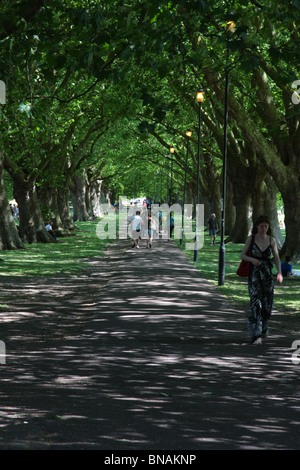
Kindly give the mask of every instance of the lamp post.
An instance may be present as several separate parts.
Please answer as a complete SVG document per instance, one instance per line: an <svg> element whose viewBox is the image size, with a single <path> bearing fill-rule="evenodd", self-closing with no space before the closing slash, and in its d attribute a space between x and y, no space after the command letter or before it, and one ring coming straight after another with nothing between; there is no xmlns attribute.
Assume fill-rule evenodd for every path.
<svg viewBox="0 0 300 470"><path fill-rule="evenodd" d="M225 245L224 241L225 225L225 216L226 194L226 183L227 161L227 137L228 115L228 105L229 83L229 36L229 32L233 33L235 30L235 24L232 20L226 23L228 24L227 33L227 57L226 61L225 84L225 98L224 121L224 126L223 149L223 164L222 187L221 212L221 235L219 255L219 266L218 281L218 285L224 285L225 279Z"/></svg>
<svg viewBox="0 0 300 470"><path fill-rule="evenodd" d="M197 177L196 210L196 227L195 244L194 257L194 261L198 261L198 213L197 209L199 202L199 187L200 165L200 146L201 124L201 109L202 103L204 100L204 92L202 88L200 88L197 93L196 97L197 101L199 104L199 108L198 129L198 142L197 163Z"/></svg>
<svg viewBox="0 0 300 470"><path fill-rule="evenodd" d="M166 173L166 184L167 190L166 199L166 203L169 204L169 163L167 160Z"/></svg>
<svg viewBox="0 0 300 470"><path fill-rule="evenodd" d="M186 184L187 174L188 156L189 144L189 140L191 137L192 133L191 129L186 131L187 143L186 161L185 168L184 189L183 194L183 199L182 218L182 227L181 234L180 245L184 244L183 243L184 224L184 210L185 202Z"/></svg>
<svg viewBox="0 0 300 470"><path fill-rule="evenodd" d="M173 184L173 155L175 151L174 147L172 147L174 146L170 147L171 159L171 179L170 196L170 205L172 205L172 200Z"/></svg>

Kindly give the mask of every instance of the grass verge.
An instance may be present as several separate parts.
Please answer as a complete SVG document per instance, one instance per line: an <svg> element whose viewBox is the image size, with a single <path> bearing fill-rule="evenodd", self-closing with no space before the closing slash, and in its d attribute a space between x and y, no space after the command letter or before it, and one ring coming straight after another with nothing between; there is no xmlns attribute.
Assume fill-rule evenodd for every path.
<svg viewBox="0 0 300 470"><path fill-rule="evenodd" d="M1 252L0 257L2 261L0 265L0 276L54 276L60 274L68 275L77 273L84 269L84 264L80 262L84 258L92 257L102 255L110 240L100 240L96 235L96 227L98 220L86 222L80 222L76 224L78 230L74 231L74 236L59 238L57 243L51 243L47 244L39 243L25 246L24 250L5 251Z"/></svg>

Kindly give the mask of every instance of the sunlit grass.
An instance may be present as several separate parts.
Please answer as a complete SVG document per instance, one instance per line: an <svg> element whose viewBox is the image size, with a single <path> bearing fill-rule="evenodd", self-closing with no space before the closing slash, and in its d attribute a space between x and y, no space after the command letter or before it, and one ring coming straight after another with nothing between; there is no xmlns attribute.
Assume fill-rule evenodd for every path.
<svg viewBox="0 0 300 470"><path fill-rule="evenodd" d="M96 227L98 220L89 222L80 222L76 224L78 230L75 231L73 236L59 238L57 243L44 244L40 243L25 246L24 250L5 251L1 252L0 257L3 261L0 265L0 276L53 276L59 274L74 274L79 272L84 268L84 264L80 262L83 258L87 258L102 255L105 248L110 240L100 240L96 235Z"/></svg>

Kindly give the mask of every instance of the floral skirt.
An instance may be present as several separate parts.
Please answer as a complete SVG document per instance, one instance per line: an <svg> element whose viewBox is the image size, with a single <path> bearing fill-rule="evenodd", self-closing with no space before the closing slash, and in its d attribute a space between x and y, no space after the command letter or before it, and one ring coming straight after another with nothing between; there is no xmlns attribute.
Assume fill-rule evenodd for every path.
<svg viewBox="0 0 300 470"><path fill-rule="evenodd" d="M252 269L248 279L248 287L250 298L250 312L248 320L248 328L252 341L266 334L268 327L268 322L272 312L273 305L274 285L272 273L272 265L263 261L261 265Z"/></svg>

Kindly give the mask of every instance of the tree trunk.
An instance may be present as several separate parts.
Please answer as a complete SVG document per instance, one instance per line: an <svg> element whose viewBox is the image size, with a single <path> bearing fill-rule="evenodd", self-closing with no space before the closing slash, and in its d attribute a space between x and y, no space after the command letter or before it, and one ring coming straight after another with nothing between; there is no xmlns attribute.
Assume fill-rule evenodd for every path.
<svg viewBox="0 0 300 470"><path fill-rule="evenodd" d="M296 264L300 263L300 186L299 181L297 184L297 178L295 178L294 185L292 181L291 182L290 189L282 194L284 205L285 220L286 236L285 242L280 252L281 259L282 258L287 255L292 256L292 263Z"/></svg>
<svg viewBox="0 0 300 470"><path fill-rule="evenodd" d="M236 211L236 217L234 226L230 235L230 241L234 243L244 243L249 235L251 227L250 207L250 203L251 199L249 195L241 199L235 203Z"/></svg>
<svg viewBox="0 0 300 470"><path fill-rule="evenodd" d="M88 212L86 205L86 180L85 175L79 174L72 178L71 186L70 188L73 207L74 212L73 217L73 221L85 221L92 220Z"/></svg>
<svg viewBox="0 0 300 470"><path fill-rule="evenodd" d="M9 250L23 248L23 245L20 239L11 211L7 198L3 179L3 175L2 156L0 152L0 250Z"/></svg>
<svg viewBox="0 0 300 470"><path fill-rule="evenodd" d="M38 196L42 210L44 215L44 219L46 222L53 221L53 227L56 232L58 236L64 236L68 234L69 230L74 229L74 225L72 221L69 209L69 205L68 196L69 192L62 189L53 188L49 187L41 187L38 192Z"/></svg>
<svg viewBox="0 0 300 470"><path fill-rule="evenodd" d="M226 200L226 211L225 230L225 234L230 238L233 232L234 227L236 218L236 208L234 204L233 203L234 193L234 189L232 184L230 180L228 179L227 183ZM225 243L230 240L226 239Z"/></svg>
<svg viewBox="0 0 300 470"><path fill-rule="evenodd" d="M200 177L200 197L199 204L204 203L204 214L205 220L210 218L211 213L215 213L220 227L221 206L220 199L221 201L220 184L221 180L216 163L215 162L215 158L207 152L203 152L203 159L206 164L202 166ZM201 178L204 181L201 185ZM194 186L196 189L196 180ZM208 206L206 209L206 204ZM195 195L196 197L196 190Z"/></svg>
<svg viewBox="0 0 300 470"><path fill-rule="evenodd" d="M61 232L63 231L63 227L57 205L57 190L54 188L43 185L43 186L38 189L37 195L44 219L46 223L53 222L53 229Z"/></svg>
<svg viewBox="0 0 300 470"><path fill-rule="evenodd" d="M101 190L102 182L101 180L98 180L91 182L89 186L89 199L91 204L92 210L92 215L95 217L103 217L104 214L101 206Z"/></svg>
<svg viewBox="0 0 300 470"><path fill-rule="evenodd" d="M69 199L69 190L61 189L59 189L57 193L57 205L60 216L64 229L68 231L72 231L76 228L73 222L72 217L70 212Z"/></svg>
<svg viewBox="0 0 300 470"><path fill-rule="evenodd" d="M252 193L252 185L255 178L255 169L251 166L245 166L236 158L229 154L230 161L230 165L228 165L228 179L233 188L232 202L235 207L236 216L234 224L227 240L236 243L245 243L246 240L250 232L251 226L250 210Z"/></svg>
<svg viewBox="0 0 300 470"><path fill-rule="evenodd" d="M19 227L19 235L22 241L29 244L38 242L49 243L54 242L54 240L45 228L45 225L36 192L36 187L24 181L22 185L19 180L16 183L14 180L14 197L18 203L20 220Z"/></svg>
<svg viewBox="0 0 300 470"><path fill-rule="evenodd" d="M261 183L258 187L254 187L253 196L253 214L252 218L254 223L260 215L264 215L269 218L272 230L272 235L275 237L277 245L279 249L283 246L284 240L282 236L279 224L277 212L276 200L277 188L271 176L266 174L266 178Z"/></svg>

